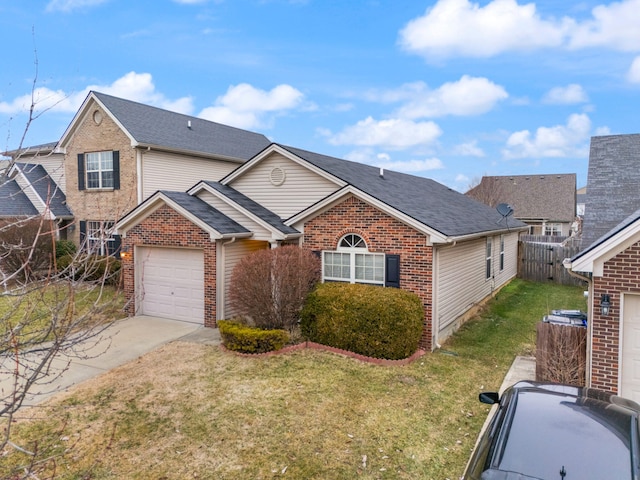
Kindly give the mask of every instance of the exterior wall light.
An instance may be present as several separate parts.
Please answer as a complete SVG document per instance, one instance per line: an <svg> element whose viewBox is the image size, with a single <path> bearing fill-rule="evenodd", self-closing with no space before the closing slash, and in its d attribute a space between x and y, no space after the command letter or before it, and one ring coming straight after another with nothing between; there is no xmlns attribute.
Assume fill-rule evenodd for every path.
<svg viewBox="0 0 640 480"><path fill-rule="evenodd" d="M600 305L601 309L601 315L603 316L607 316L609 315L611 303L610 302L610 296L607 294L602 294L601 299Z"/></svg>

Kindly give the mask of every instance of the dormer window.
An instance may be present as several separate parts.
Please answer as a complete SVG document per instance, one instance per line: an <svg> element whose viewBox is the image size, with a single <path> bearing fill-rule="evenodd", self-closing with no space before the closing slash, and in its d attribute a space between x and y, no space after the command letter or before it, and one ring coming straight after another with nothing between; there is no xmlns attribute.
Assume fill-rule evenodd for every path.
<svg viewBox="0 0 640 480"><path fill-rule="evenodd" d="M101 151L99 152L90 152L78 155L78 186L79 190L116 190L120 188L119 175L119 151Z"/></svg>

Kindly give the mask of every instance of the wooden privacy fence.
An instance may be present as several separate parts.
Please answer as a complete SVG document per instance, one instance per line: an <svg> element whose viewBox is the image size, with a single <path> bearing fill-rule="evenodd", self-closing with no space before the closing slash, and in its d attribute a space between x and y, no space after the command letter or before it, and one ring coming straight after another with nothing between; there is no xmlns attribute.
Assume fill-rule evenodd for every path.
<svg viewBox="0 0 640 480"><path fill-rule="evenodd" d="M543 322L539 322L537 326L536 355L536 380L543 382L553 382L581 386L585 386L586 374L586 350L587 328L574 326L558 325Z"/></svg>
<svg viewBox="0 0 640 480"><path fill-rule="evenodd" d="M566 285L583 285L582 281L570 275L563 265L563 259L572 257L579 252L579 245L565 245L557 243L552 243L530 242L520 241L518 251L518 277L523 279L540 282L551 282Z"/></svg>

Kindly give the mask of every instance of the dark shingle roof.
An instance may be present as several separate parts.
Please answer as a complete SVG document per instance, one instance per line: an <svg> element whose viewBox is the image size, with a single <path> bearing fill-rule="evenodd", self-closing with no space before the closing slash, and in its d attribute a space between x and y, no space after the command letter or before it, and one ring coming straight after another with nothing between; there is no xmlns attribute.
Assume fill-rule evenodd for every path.
<svg viewBox="0 0 640 480"><path fill-rule="evenodd" d="M507 226L502 216L494 209L430 179L386 170L381 178L379 168L323 155L291 147L283 147L319 168L335 176L384 203L447 236L462 236L498 230L502 230ZM523 223L510 217L507 224L511 228L523 227Z"/></svg>
<svg viewBox="0 0 640 480"><path fill-rule="evenodd" d="M584 249L588 247L640 208L640 134L630 134L592 137L591 142L588 173L587 190L582 236L582 245Z"/></svg>
<svg viewBox="0 0 640 480"><path fill-rule="evenodd" d="M576 215L576 174L539 174L535 175L483 176L480 184L469 191L467 195L487 202L488 198L495 203L506 203L512 206L514 210L514 217L522 219L542 219L554 222L573 222Z"/></svg>
<svg viewBox="0 0 640 480"><path fill-rule="evenodd" d="M38 215L39 213L25 194L15 180L9 180L0 186L0 218L6 218Z"/></svg>
<svg viewBox="0 0 640 480"><path fill-rule="evenodd" d="M47 203L52 214L56 217L74 217L66 204L66 197L60 188L51 178L47 173L43 166L38 164L28 164L16 163L15 165L23 174L27 179L29 183L36 191L43 202Z"/></svg>
<svg viewBox="0 0 640 480"><path fill-rule="evenodd" d="M200 199L185 192L161 191L161 193L175 202L221 234L230 234L251 233L247 229Z"/></svg>
<svg viewBox="0 0 640 480"><path fill-rule="evenodd" d="M205 181L205 183L231 200L246 210L250 212L281 232L285 234L295 234L300 233L296 229L285 224L280 217L248 197L229 186L223 185L218 182Z"/></svg>
<svg viewBox="0 0 640 480"><path fill-rule="evenodd" d="M270 142L264 135L220 124L199 118L169 111L97 92L93 92L97 99L104 104L120 123L135 139L140 144L243 160L248 160L268 146ZM191 129L187 126L191 122Z"/></svg>

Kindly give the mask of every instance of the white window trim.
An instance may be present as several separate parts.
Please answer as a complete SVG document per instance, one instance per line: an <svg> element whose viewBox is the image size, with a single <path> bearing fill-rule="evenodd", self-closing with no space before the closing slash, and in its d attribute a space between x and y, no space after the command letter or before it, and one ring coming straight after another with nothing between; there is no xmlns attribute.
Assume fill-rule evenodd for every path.
<svg viewBox="0 0 640 480"><path fill-rule="evenodd" d="M492 238L488 236L486 240L485 257L485 276L486 280L491 279L493 275L492 254L493 247L492 242Z"/></svg>
<svg viewBox="0 0 640 480"><path fill-rule="evenodd" d="M505 236L501 234L500 239L500 254L499 252L500 258L500 271L503 271L505 267Z"/></svg>
<svg viewBox="0 0 640 480"><path fill-rule="evenodd" d="M106 256L113 250L115 239L112 234L114 226L114 222L96 221L86 221L86 234L87 250L91 253Z"/></svg>
<svg viewBox="0 0 640 480"><path fill-rule="evenodd" d="M337 250L322 250L322 281L368 284L383 286L385 285L385 253L373 253L369 251L364 240L359 235L351 234L347 234L339 240ZM344 254L349 255L349 277L336 277L325 275L326 254ZM374 257L374 263L376 258L381 259L381 267L377 267L374 265L373 269L381 268L381 277L379 280L373 280L358 278L356 276L356 260L359 255L367 257ZM352 236L357 237L363 241L357 243L363 246L355 247L345 247L341 245L346 238Z"/></svg>
<svg viewBox="0 0 640 480"><path fill-rule="evenodd" d="M114 176L113 155L113 151L99 151L97 152L87 152L84 157L85 167L85 184L87 190L105 190L114 189L114 183L115 181ZM105 154L111 154L111 169L103 168L103 162L102 155ZM98 155L97 165L98 163L98 169L89 169L90 161L90 157L95 155ZM98 173L98 186L92 186L88 176L92 173ZM111 172L111 186L105 186L103 175L108 172Z"/></svg>

